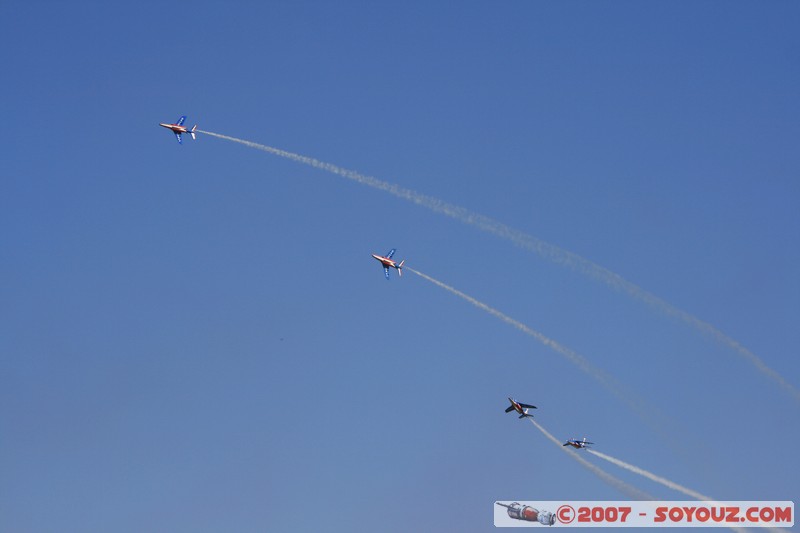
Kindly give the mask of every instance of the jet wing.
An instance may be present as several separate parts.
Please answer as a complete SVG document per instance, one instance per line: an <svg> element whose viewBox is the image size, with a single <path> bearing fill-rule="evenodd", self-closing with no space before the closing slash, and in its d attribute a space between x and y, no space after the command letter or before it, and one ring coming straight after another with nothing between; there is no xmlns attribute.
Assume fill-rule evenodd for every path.
<svg viewBox="0 0 800 533"><path fill-rule="evenodd" d="M514 410L514 406L512 405L505 409L505 412L508 413Z"/></svg>
<svg viewBox="0 0 800 533"><path fill-rule="evenodd" d="M385 276L388 281L389 279L389 268L385 266L384 265Z"/></svg>
<svg viewBox="0 0 800 533"><path fill-rule="evenodd" d="M391 259L395 253L396 252L396 248L395 250L394 248L390 250L386 256L386 258Z"/></svg>
<svg viewBox="0 0 800 533"><path fill-rule="evenodd" d="M537 407L532 405L521 403L519 403L520 406L524 408L530 408L537 409Z"/></svg>
<svg viewBox="0 0 800 533"><path fill-rule="evenodd" d="M175 134L176 138L180 145L181 143L182 145L182 139L181 134L176 132Z"/></svg>
<svg viewBox="0 0 800 533"><path fill-rule="evenodd" d="M176 125L181 126L184 124L186 118L185 114L184 116L181 116L176 123Z"/></svg>

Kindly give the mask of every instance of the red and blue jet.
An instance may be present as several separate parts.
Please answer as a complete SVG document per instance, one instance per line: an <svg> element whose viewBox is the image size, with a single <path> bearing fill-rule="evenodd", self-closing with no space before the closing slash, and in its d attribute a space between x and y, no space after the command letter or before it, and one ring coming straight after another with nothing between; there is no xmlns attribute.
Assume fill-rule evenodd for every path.
<svg viewBox="0 0 800 533"><path fill-rule="evenodd" d="M571 446L577 449L588 448L588 445L595 444L587 441L585 436L583 440L573 439L568 440L561 446Z"/></svg>
<svg viewBox="0 0 800 533"><path fill-rule="evenodd" d="M528 409L537 409L537 407L532 405L527 404L515 401L513 398L509 397L511 405L505 409L505 412L508 413L512 411L515 411L520 414L519 419L528 417L533 418L534 415L528 414Z"/></svg>
<svg viewBox="0 0 800 533"><path fill-rule="evenodd" d="M372 257L377 260L381 263L383 267L385 272L385 276L388 281L389 278L389 267L393 268L397 270L399 276L402 276L402 268L405 260L400 261L399 263L395 262L392 258L396 251L397 250L393 248L388 252L386 256L381 256L376 254L372 254Z"/></svg>
<svg viewBox="0 0 800 533"><path fill-rule="evenodd" d="M196 139L196 135L195 133L197 126L196 124L191 130L184 126L186 116L184 115L179 118L177 122L172 124L164 123L160 123L160 126L164 127L171 130L175 135L179 144L182 144L182 139L181 135L184 133L187 133L191 135L192 139Z"/></svg>

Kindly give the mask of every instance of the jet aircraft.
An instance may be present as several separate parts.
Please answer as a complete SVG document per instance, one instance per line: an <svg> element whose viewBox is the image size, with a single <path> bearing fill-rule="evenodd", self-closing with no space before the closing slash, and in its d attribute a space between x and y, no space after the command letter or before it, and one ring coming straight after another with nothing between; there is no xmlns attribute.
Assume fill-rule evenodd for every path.
<svg viewBox="0 0 800 533"><path fill-rule="evenodd" d="M185 115L180 117L176 123L172 124L164 123L160 123L160 126L164 127L171 130L175 135L179 144L182 144L182 134L187 133L191 135L192 139L196 139L196 135L195 133L197 126L196 124L190 131L184 124L186 117Z"/></svg>
<svg viewBox="0 0 800 533"><path fill-rule="evenodd" d="M512 411L515 411L520 414L519 419L528 417L533 418L534 415L528 414L528 409L537 409L537 407L535 406L515 401L512 397L508 398L511 403L511 405L505 409L505 412L508 413Z"/></svg>
<svg viewBox="0 0 800 533"><path fill-rule="evenodd" d="M372 254L372 257L379 261L382 265L384 269L386 279L389 280L389 268L395 268L397 271L399 276L402 276L402 268L405 260L403 260L398 263L392 259L392 258L396 251L397 250L393 248L388 252L386 256L381 256L376 254Z"/></svg>
<svg viewBox="0 0 800 533"><path fill-rule="evenodd" d="M573 439L568 440L561 446L571 446L577 449L586 448L590 447L588 445L595 444L592 442L587 442L586 437L584 437L583 440Z"/></svg>

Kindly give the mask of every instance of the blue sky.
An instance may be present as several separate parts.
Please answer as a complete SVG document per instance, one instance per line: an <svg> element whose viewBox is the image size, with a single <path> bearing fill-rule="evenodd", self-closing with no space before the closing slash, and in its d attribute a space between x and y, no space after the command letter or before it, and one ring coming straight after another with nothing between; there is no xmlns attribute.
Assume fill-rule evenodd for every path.
<svg viewBox="0 0 800 533"><path fill-rule="evenodd" d="M800 385L798 169L800 127L797 4L786 2L612 3L468 2L460 4L346 2L65 4L9 2L0 5L1 108L0 259L0 529L11 531L489 531L494 500L619 500L625 497L560 452L530 425L503 413L508 395L539 406L537 420L560 439L588 436L598 449L713 497L731 500L797 500L799 403L725 345L617 291L484 232L340 177L206 135L180 146L159 124L184 114L201 128L307 155L466 207L598 263L717 328L747 347L796 387ZM476 298L581 354L641 397L664 424L654 429L585 374L528 336L411 273L387 283L371 255L394 247L410 266ZM598 466L659 498L681 500L681 495L587 456Z"/></svg>

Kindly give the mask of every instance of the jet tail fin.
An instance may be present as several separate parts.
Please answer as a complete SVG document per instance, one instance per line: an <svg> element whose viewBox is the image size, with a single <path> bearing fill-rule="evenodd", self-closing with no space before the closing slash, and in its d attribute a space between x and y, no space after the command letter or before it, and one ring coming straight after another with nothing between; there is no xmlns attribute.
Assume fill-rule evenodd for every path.
<svg viewBox="0 0 800 533"><path fill-rule="evenodd" d="M399 276L402 276L402 270L405 260L403 260L398 264L397 269L397 271Z"/></svg>
<svg viewBox="0 0 800 533"><path fill-rule="evenodd" d="M195 130L196 132L197 125L194 125L190 132L189 132L193 140L196 140L196 135Z"/></svg>

